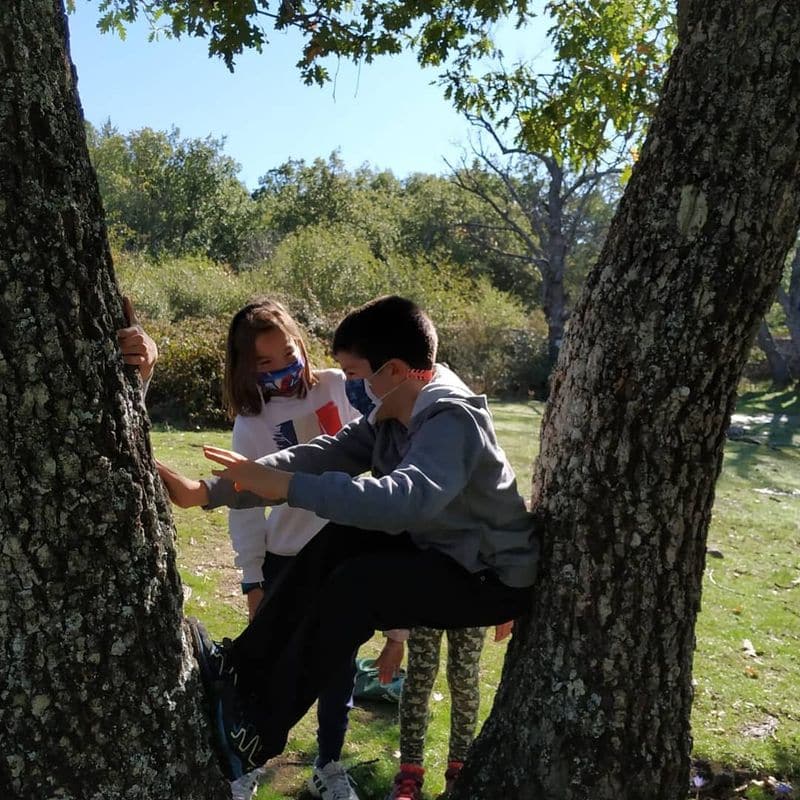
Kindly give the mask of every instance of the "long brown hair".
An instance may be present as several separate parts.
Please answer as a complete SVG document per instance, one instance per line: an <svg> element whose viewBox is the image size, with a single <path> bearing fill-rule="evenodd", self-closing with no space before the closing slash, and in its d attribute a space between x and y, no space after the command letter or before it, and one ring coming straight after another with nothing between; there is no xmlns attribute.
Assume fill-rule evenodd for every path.
<svg viewBox="0 0 800 800"><path fill-rule="evenodd" d="M236 415L253 416L261 412L262 402L269 402L270 393L262 391L255 380L255 339L260 333L275 329L281 330L299 349L305 363L301 385L297 395L302 398L318 380L310 364L303 336L299 326L282 304L267 297L259 297L254 299L236 313L230 323L227 340L224 382L224 401L228 415L232 420Z"/></svg>

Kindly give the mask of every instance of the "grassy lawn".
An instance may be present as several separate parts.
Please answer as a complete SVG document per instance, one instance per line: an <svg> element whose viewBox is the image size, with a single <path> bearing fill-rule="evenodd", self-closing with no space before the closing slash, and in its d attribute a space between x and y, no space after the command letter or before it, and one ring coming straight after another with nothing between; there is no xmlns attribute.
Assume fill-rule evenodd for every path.
<svg viewBox="0 0 800 800"><path fill-rule="evenodd" d="M747 438L765 442L729 441L709 536L710 556L707 563L702 612L698 621L695 666L696 696L693 723L696 755L727 764L800 779L800 451L800 404L794 395L749 392L741 397L739 412L746 415ZM201 617L215 637L235 636L245 624L246 614L226 530L226 511L203 512L175 510L181 574L188 594L186 612ZM398 731L395 707L384 704L354 708L344 756L358 782L362 800L384 798L397 765ZM523 495L528 493L543 405L532 403L493 403L498 435L516 470ZM271 764L269 784L259 788L258 800L310 797L303 789L315 751L315 719L312 711L295 729L284 757ZM192 475L208 474L199 444L229 445L229 432L160 430L153 433L153 446L160 459ZM448 694L442 670L433 694L428 742L426 790L432 799L442 790L449 722ZM482 665L482 719L488 714L506 648L487 640ZM362 655L375 655L380 648L378 636L363 648Z"/></svg>

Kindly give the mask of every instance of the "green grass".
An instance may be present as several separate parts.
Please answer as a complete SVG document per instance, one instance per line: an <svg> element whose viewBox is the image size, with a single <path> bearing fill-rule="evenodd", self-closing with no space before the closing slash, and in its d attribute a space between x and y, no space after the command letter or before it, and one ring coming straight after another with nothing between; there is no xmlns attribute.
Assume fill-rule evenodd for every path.
<svg viewBox="0 0 800 800"><path fill-rule="evenodd" d="M752 423L747 435L766 444L729 441L709 535L709 547L719 551L723 558L709 557L705 577L702 611L698 621L695 666L696 695L693 722L696 754L719 763L800 779L800 540L800 401L789 393L748 393L742 396L738 411L748 415L779 414L787 418ZM227 536L226 512L175 511L181 574L191 593L185 611L202 617L214 636L234 636L245 624L246 614ZM395 707L381 704L354 708L344 756L359 783L362 800L384 798L397 765L398 731ZM493 411L499 438L516 470L523 495L528 494L543 405L531 403L493 403ZM259 788L258 800L310 797L303 789L315 751L315 720L313 711L295 728L284 756L273 763L268 784ZM222 431L157 431L153 435L153 446L160 459L192 475L206 475L208 468L197 445L207 442L227 447L230 433ZM442 790L449 728L449 696L442 668L434 690L444 698L433 701L427 746L427 796L433 798ZM488 714L505 654L505 644L497 645L487 638L481 670L481 720ZM375 656L381 644L376 636L361 653ZM777 723L774 732L762 736L771 717ZM757 654L748 656L742 643L750 641Z"/></svg>

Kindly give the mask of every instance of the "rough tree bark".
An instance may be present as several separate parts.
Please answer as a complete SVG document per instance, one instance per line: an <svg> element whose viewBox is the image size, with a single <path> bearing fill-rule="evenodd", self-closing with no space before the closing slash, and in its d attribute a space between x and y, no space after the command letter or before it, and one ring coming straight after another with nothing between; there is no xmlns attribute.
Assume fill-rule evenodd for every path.
<svg viewBox="0 0 800 800"><path fill-rule="evenodd" d="M707 534L728 419L733 408L737 382L761 318L774 294L786 254L797 230L800 207L800 16L791 0L708 0L681 3L683 37L672 61L660 106L600 257L573 315L554 377L532 492L547 532L542 569L530 610L511 643L494 709L474 747L455 798L558 800L682 799L687 796L690 747L691 671Z"/></svg>
<svg viewBox="0 0 800 800"><path fill-rule="evenodd" d="M195 667L182 632L182 595L176 568L172 519L154 475L137 377L124 374L114 332L123 323L96 181L89 162L61 0L5 0L0 5L0 420L0 449L4 457L0 491L0 798L149 799L219 799L230 796L210 751Z"/></svg>

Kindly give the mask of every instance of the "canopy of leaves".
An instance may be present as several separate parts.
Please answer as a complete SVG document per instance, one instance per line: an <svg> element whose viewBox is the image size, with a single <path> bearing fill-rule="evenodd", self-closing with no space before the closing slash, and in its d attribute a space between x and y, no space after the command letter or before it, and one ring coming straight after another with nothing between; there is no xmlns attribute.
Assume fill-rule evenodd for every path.
<svg viewBox="0 0 800 800"><path fill-rule="evenodd" d="M549 64L522 62L507 66L499 59L499 67L477 77L464 63L455 63L441 78L447 96L462 111L479 122L489 123L496 131L507 131L517 149L530 154L547 154L577 171L610 153L632 155L656 104L667 62L676 40L672 0L549 0L542 10L549 22L548 37L552 50Z"/></svg>
<svg viewBox="0 0 800 800"><path fill-rule="evenodd" d="M97 0L100 12L99 28L104 31L115 31L124 38L126 26L142 17L150 23L153 35L207 37L210 55L222 57L229 69L233 69L236 57L247 49L263 50L271 30L297 29L303 34L304 44L298 66L306 83L325 83L330 74L321 60L330 55L370 63L377 55L398 53L407 45L414 48L421 63L437 65L449 59L465 63L488 52L493 48L487 32L494 22L512 16L521 24L528 14L528 0L466 0L456 3L443 0L364 0L356 4L345 0L318 0L314 2L299 0L227 0L220 2L205 0ZM68 0L68 5L73 8L76 0Z"/></svg>

